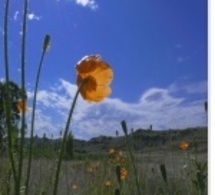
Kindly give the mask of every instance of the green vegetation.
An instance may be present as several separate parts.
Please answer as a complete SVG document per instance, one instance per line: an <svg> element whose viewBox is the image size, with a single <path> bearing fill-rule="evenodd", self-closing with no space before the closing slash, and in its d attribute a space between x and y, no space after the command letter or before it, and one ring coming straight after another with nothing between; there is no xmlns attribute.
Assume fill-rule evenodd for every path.
<svg viewBox="0 0 215 195"><path fill-rule="evenodd" d="M171 130L171 132L167 131L158 132L143 130L134 130L132 134L128 135L129 142L132 143L132 139L135 139L136 135L145 134L150 137L149 142L153 142L147 146L140 147L142 143L137 147L131 146L131 150L133 157L133 161L137 170L138 183L140 187L140 194L144 194L148 195L155 194L159 195L163 194L167 195L172 194L182 195L186 194L193 195L207 195L207 129L201 129L190 129L178 131ZM73 148L73 155L71 160L66 154L67 152L71 152L70 147L65 147L65 151L62 163L62 168L59 180L59 187L58 194L77 194L81 195L86 194L93 195L102 194L106 195L121 194L138 194L135 179L135 174L129 152L125 143L125 137L100 137L87 141L72 139L73 137L70 132L67 144ZM29 194L53 194L53 185L54 171L56 168L56 162L59 152L60 140L49 139L45 137L41 138L35 136L32 152L33 156L29 190ZM10 173L8 163L7 152L0 159L0 193L5 194L13 194L12 178ZM164 146L157 138L157 144L154 145L154 136L162 137L163 133L170 134L174 134L178 133L173 141L167 139ZM116 171L117 167L124 168L128 171L124 180L119 180L119 169L117 177ZM183 151L179 149L179 143L184 140L188 140L189 148ZM27 164L28 150L25 150L24 165ZM21 186L22 191L26 190L23 182ZM106 147L100 145L105 141ZM30 141L26 138L26 144ZM105 182L110 182L107 186ZM94 148L98 149L93 152ZM146 138L143 142L147 142ZM112 148L112 152L108 150ZM99 144L98 140L102 141ZM26 172L25 167L23 172Z"/></svg>
<svg viewBox="0 0 215 195"><path fill-rule="evenodd" d="M8 136L8 134L6 130L7 123L6 120L6 89L7 87L10 91L9 99L8 100L10 108L10 122L12 131L11 131L13 139L12 140L14 143L15 148L14 149L18 150L17 140L18 136L21 133L19 128L20 116L20 111L18 107L19 102L20 100L23 96L23 94L26 100L27 98L26 93L14 82L13 81L9 81L8 84L5 82L0 82L0 148L4 149L3 148L5 145L5 140L7 139L2 139Z"/></svg>

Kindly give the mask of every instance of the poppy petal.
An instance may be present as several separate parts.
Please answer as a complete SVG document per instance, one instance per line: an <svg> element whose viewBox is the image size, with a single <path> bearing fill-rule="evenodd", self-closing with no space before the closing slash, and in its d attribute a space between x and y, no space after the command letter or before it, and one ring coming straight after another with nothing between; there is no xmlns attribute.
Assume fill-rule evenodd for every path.
<svg viewBox="0 0 215 195"><path fill-rule="evenodd" d="M97 90L96 91L84 90L83 91L81 90L82 97L86 100L90 102L94 102L92 101L99 102L103 100L103 99L111 94L111 89L108 87L97 87Z"/></svg>
<svg viewBox="0 0 215 195"><path fill-rule="evenodd" d="M84 99L90 102L99 102L103 100L103 99L111 94L111 89L107 86L112 82L113 76L113 72L109 64L102 60L100 56L98 55L93 55L89 56L86 56L79 61L76 66L77 74L77 84L79 87L84 80L87 82L81 87L80 92L83 98Z"/></svg>

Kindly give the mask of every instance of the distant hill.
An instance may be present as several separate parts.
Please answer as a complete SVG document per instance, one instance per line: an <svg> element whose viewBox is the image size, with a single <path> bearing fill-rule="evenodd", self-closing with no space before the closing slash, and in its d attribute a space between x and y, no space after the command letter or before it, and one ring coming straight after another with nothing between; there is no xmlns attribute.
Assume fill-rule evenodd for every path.
<svg viewBox="0 0 215 195"><path fill-rule="evenodd" d="M189 142L192 148L194 144L198 145L198 148L204 151L207 151L207 136L208 132L206 127L201 127L197 128L189 128L182 130L154 131L142 129L138 129L129 134L129 141L135 151L139 151L150 148L159 149L163 150L173 148L178 149L178 145L181 141L185 141ZM93 138L85 142L85 150L88 152L98 152L105 151L109 148L115 148L121 150L126 150L126 141L124 136L115 137L99 136L100 137ZM79 148L77 143L78 139L74 148Z"/></svg>
<svg viewBox="0 0 215 195"><path fill-rule="evenodd" d="M131 132L128 137L129 143L131 144L132 148L135 152L139 152L150 149L151 150L157 150L155 151L161 150L178 149L178 146L181 141L185 141L189 142L191 150L198 147L198 152L207 152L208 136L208 132L207 127L198 127L196 128L190 128L179 130L169 130L161 131L141 129L137 129ZM106 152L110 148L114 148L120 150L125 150L127 149L125 137L123 136L117 136L113 137L100 135L87 141L78 139L74 139L74 153L102 153ZM59 148L61 139L56 139L42 138L35 136L33 144L34 147L47 147L51 146L57 150ZM25 137L25 145L28 146L30 139Z"/></svg>
<svg viewBox="0 0 215 195"><path fill-rule="evenodd" d="M207 136L208 134L207 127L199 127L197 128L189 128L181 130L170 130L160 131L140 129L135 130L129 134L129 141L135 151L139 151L151 148L163 150L174 148L178 149L178 145L181 141L185 141L189 142L191 147L195 144L198 145L199 150L207 151ZM94 153L107 151L109 148L113 148L121 150L126 150L126 142L124 136L118 136L113 137L107 136L101 136L103 135L93 138L88 141L76 139L74 139L74 151L82 153ZM40 138L38 137L34 139L34 145L38 145L43 143L56 145L60 143L60 139L54 139L54 140L46 138Z"/></svg>

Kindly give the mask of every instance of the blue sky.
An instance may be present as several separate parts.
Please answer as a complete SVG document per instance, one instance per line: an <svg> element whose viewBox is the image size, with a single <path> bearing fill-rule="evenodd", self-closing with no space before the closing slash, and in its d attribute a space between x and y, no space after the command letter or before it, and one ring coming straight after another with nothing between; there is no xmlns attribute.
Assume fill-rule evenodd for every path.
<svg viewBox="0 0 215 195"><path fill-rule="evenodd" d="M44 134L58 136L61 129L63 129L68 110L77 88L75 84L76 80L75 64L85 55L94 54L100 54L104 60L110 64L114 72L114 78L111 86L113 94L101 103L87 103L80 97L76 107L71 127L76 138L88 139L94 136L102 135L114 135L117 129L121 133L120 121L126 120L129 128L148 128L151 123L154 129L184 128L207 125L203 104L207 97L207 4L205 0L181 0L173 1L129 0L119 1L111 0L106 1L98 0L44 0L39 2L35 0L30 0L28 13L26 70L27 76L28 103L31 111L32 93L44 35L48 33L51 37L51 47L45 58L39 87L36 126L36 133L40 135ZM22 1L11 1L9 28L10 76L15 82L20 83L20 45L22 17ZM3 71L3 19L0 22L1 37L0 42L0 63ZM0 13L3 18L4 0L0 0ZM0 70L0 78L4 79L4 72ZM30 120L30 111L27 116Z"/></svg>

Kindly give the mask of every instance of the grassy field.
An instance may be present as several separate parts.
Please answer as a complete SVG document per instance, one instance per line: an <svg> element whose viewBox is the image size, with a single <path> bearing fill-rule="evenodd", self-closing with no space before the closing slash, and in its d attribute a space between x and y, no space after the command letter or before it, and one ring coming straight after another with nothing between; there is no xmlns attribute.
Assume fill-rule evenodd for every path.
<svg viewBox="0 0 215 195"><path fill-rule="evenodd" d="M104 153L96 153L92 154L86 153L84 159L77 154L75 159L71 160L63 160L58 189L58 194L67 195L73 194L80 195L108 195L117 194L116 189L120 189L120 194L129 195L133 195L138 194L137 186L135 182L135 175L138 179L138 185L140 190L140 194L149 195L200 195L207 194L207 165L207 153L207 148L206 135L198 139L195 144L189 143L190 147L185 150L180 150L178 145L181 141L175 141L164 146L154 147L145 147L140 150L131 150L134 157L134 163L137 170L137 174L135 174L129 154L127 149L122 151L115 148L112 148ZM53 194L54 177L57 161L53 154L53 158L38 158L33 160L31 172L29 194L36 195L49 194ZM12 181L8 165L9 161L5 158L0 158L0 194L14 194ZM126 170L126 175L118 182L116 171L116 166ZM21 189L23 195L25 191L25 184L23 182ZM25 181L26 169L23 169L23 181ZM24 161L24 168L26 163L28 161Z"/></svg>

